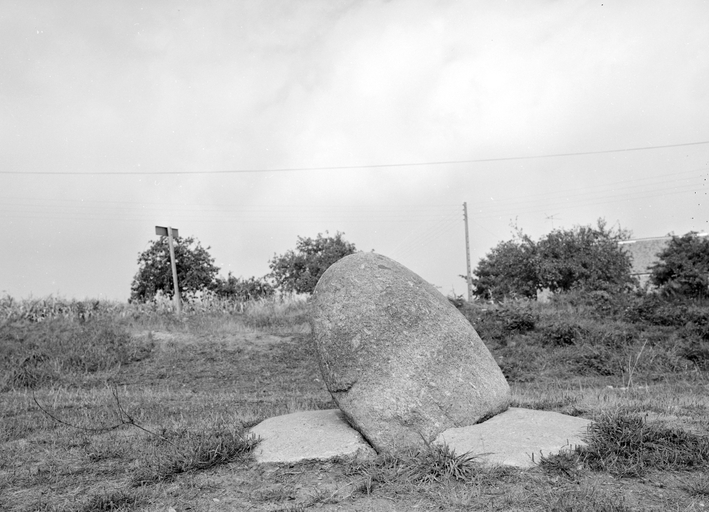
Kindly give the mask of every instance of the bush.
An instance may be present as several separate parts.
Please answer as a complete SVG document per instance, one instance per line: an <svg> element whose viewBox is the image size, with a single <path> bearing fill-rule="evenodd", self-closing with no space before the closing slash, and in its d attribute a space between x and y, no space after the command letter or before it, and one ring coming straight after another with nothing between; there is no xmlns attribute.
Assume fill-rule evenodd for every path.
<svg viewBox="0 0 709 512"><path fill-rule="evenodd" d="M633 297L629 302L623 316L626 321L637 323L646 323L661 326L681 326L692 324L702 331L709 329L709 300L688 299L680 296L672 297L655 293L649 293L641 296Z"/></svg>
<svg viewBox="0 0 709 512"><path fill-rule="evenodd" d="M249 301L258 300L270 297L274 294L275 290L265 278L259 278L251 277L247 279L234 277L230 271L226 279L217 278L216 283L215 292L218 297L225 299L243 303Z"/></svg>
<svg viewBox="0 0 709 512"><path fill-rule="evenodd" d="M534 310L531 302L523 300L511 300L498 304L487 304L473 303L463 307L461 311L471 323L483 340L505 341L509 336L523 334L535 329L538 316Z"/></svg>

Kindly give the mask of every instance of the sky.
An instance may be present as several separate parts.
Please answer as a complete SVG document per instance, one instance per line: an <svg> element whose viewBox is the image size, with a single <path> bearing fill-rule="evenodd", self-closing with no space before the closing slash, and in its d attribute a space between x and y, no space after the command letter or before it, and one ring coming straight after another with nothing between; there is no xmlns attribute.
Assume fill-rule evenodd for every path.
<svg viewBox="0 0 709 512"><path fill-rule="evenodd" d="M127 300L139 255L156 239L155 226L171 226L207 246L223 276L263 277L273 256L295 248L297 237L340 232L360 250L372 250L401 262L446 293L465 294L466 251L463 203L467 203L472 265L519 228L536 240L552 230L605 222L631 231L635 238L709 231L709 1L569 0L469 1L374 0L104 1L3 0L0 12L0 264L0 296Z"/></svg>

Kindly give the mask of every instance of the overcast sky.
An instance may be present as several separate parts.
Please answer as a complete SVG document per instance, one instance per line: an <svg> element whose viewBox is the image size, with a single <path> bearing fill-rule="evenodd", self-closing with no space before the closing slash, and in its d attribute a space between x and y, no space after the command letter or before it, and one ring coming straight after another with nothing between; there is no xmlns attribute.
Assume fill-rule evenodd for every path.
<svg viewBox="0 0 709 512"><path fill-rule="evenodd" d="M361 250L373 250L398 260L447 293L465 293L465 245L462 202L468 202L473 265L500 241L510 239L513 223L536 239L553 229L592 224L600 217L641 237L709 230L709 1L402 1L79 1L3 1L0 20L0 293L20 298L43 297L128 299L139 253L155 238L155 225L170 225L208 245L223 275L263 276L270 258L295 247L297 237L340 231Z"/></svg>

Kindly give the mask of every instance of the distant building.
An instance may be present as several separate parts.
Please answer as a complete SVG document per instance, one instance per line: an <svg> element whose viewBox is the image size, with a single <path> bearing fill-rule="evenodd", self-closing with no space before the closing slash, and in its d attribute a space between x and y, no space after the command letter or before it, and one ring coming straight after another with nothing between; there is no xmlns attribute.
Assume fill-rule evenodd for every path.
<svg viewBox="0 0 709 512"><path fill-rule="evenodd" d="M621 241L619 243L631 257L632 263L631 275L639 280L640 285L643 286L649 282L651 272L650 267L658 261L658 255L662 250L666 248L672 236L666 236L664 237L655 237Z"/></svg>
<svg viewBox="0 0 709 512"><path fill-rule="evenodd" d="M619 244L632 256L632 268L631 275L638 278L641 286L643 286L649 282L651 272L650 267L658 261L658 255L662 250L666 248L673 236L667 236L663 237L655 237L621 241ZM707 236L707 233L700 233L695 236L702 237Z"/></svg>
<svg viewBox="0 0 709 512"><path fill-rule="evenodd" d="M640 286L644 286L649 283L651 272L650 267L659 261L658 256L668 245L673 236L665 236L661 237L653 237L625 240L618 243L631 257L632 264L631 275L638 279ZM548 302L553 294L548 288L537 291L537 300L541 302ZM709 236L709 233L700 233L695 236L702 237Z"/></svg>

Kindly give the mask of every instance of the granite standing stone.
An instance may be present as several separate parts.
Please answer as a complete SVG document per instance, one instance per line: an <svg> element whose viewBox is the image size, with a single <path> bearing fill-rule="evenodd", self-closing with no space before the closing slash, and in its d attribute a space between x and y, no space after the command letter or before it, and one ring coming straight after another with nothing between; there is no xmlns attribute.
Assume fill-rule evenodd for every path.
<svg viewBox="0 0 709 512"><path fill-rule="evenodd" d="M323 274L313 293L311 322L322 374L329 391L349 422L379 452L410 446L421 446L434 440L438 434L450 428L469 426L504 411L508 406L510 389L500 369L472 326L438 290L402 265L382 255L360 252L339 260Z"/></svg>

